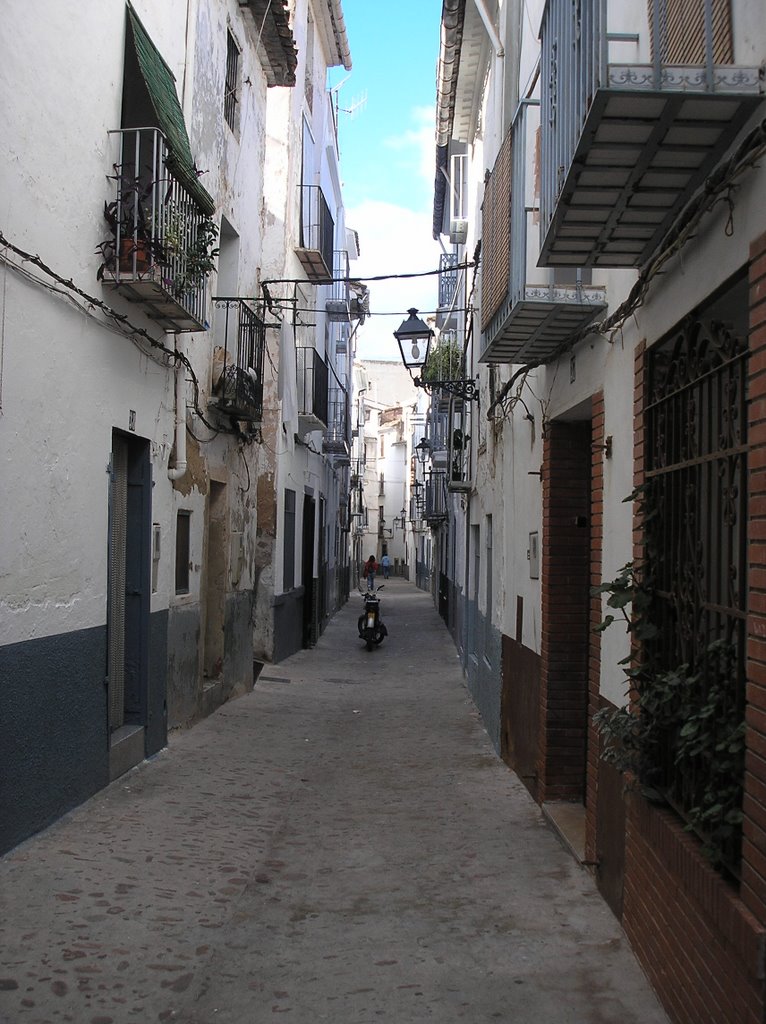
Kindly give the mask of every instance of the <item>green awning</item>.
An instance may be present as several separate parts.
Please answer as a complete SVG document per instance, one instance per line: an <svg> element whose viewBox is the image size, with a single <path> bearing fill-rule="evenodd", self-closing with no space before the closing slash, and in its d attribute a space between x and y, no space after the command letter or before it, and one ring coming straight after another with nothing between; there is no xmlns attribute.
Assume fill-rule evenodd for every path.
<svg viewBox="0 0 766 1024"><path fill-rule="evenodd" d="M128 13L137 60L157 118L157 125L166 137L169 151L168 169L187 190L198 204L203 213L209 216L215 212L215 201L200 183L195 166L180 104L176 91L174 76L150 38L132 7L128 4Z"/></svg>

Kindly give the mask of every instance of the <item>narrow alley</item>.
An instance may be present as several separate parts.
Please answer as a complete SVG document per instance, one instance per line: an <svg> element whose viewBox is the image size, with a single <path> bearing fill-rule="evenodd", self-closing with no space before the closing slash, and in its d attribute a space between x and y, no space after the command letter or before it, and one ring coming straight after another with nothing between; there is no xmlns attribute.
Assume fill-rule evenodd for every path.
<svg viewBox="0 0 766 1024"><path fill-rule="evenodd" d="M619 927L588 875L565 851L522 785L496 756L467 692L452 642L426 594L397 578L380 593L389 639L370 654L356 638L357 594L332 621L317 645L263 671L252 694L227 704L191 731L172 735L169 747L0 860L0 1018L5 1024L161 1022L251 1024L283 1019L305 1024L326 1020L337 1024L506 1021L515 1024L659 1024L666 1020Z"/></svg>

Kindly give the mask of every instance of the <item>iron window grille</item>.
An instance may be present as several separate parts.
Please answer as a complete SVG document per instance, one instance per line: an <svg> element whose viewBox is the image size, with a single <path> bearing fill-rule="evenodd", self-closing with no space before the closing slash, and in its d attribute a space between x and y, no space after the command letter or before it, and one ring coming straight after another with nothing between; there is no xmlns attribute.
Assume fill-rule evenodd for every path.
<svg viewBox="0 0 766 1024"><path fill-rule="evenodd" d="M227 34L227 48L226 71L224 99L224 117L229 126L235 133L238 129L239 109L239 73L240 51L234 38L230 31Z"/></svg>
<svg viewBox="0 0 766 1024"><path fill-rule="evenodd" d="M747 554L747 296L734 291L715 307L689 318L647 353L648 397L645 414L647 440L646 505L652 514L645 520L644 535L646 573L653 597L652 618L658 636L645 642L646 650L660 671L680 669L698 680L689 699L695 708L709 700L715 688L724 702L711 725L720 729L720 719L744 721L746 672ZM661 791L673 808L705 842L706 836L692 821L692 810L700 805L713 769L703 754L683 770L677 764L678 733L671 729L657 753L648 782ZM723 851L724 866L736 877L740 860L741 828L733 828ZM723 644L726 659L711 655L711 644ZM691 709L685 703L681 717L686 718ZM728 299L725 321L720 313Z"/></svg>

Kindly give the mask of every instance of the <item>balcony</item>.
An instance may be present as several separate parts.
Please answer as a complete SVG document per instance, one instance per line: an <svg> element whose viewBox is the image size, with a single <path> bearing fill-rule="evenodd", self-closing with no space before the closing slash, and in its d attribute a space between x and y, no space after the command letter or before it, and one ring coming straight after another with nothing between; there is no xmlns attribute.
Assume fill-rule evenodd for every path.
<svg viewBox="0 0 766 1024"><path fill-rule="evenodd" d="M214 321L213 330L215 341L213 360L213 395L210 405L235 419L256 423L261 421L263 410L263 376L265 341L265 324L252 304L246 300L235 298L213 297Z"/></svg>
<svg viewBox="0 0 766 1024"><path fill-rule="evenodd" d="M447 519L447 497L446 470L434 469L426 473L425 488L425 496L423 517L429 525L437 525Z"/></svg>
<svg viewBox="0 0 766 1024"><path fill-rule="evenodd" d="M471 466L472 436L474 432L472 424L473 410L473 402L453 398L450 404L448 441L447 486L449 491L470 491L472 485Z"/></svg>
<svg viewBox="0 0 766 1024"><path fill-rule="evenodd" d="M480 363L521 363L544 359L554 354L558 348L606 307L606 289L586 284L588 276L576 271L563 272L538 268L538 234L533 168L534 139L539 125L539 105L532 101L522 101L497 159L485 191L481 337Z"/></svg>
<svg viewBox="0 0 766 1024"><path fill-rule="evenodd" d="M678 5L666 0L634 5L605 0L579 5L567 0L547 0L541 28L542 105L541 190L542 266L636 267L644 264L668 231L677 214L706 177L763 96L758 68L734 66L729 6L715 12L713 0L703 0L693 7L698 16L681 25Z"/></svg>
<svg viewBox="0 0 766 1024"><path fill-rule="evenodd" d="M328 397L328 414L327 427L323 441L323 452L332 455L335 465L350 465L349 408L348 396L344 388L337 382L329 388Z"/></svg>
<svg viewBox="0 0 766 1024"><path fill-rule="evenodd" d="M331 282L333 277L333 254L334 224L329 208L322 191L318 185L302 185L301 189L300 240L296 253L310 282L316 284L326 284Z"/></svg>
<svg viewBox="0 0 766 1024"><path fill-rule="evenodd" d="M350 485L352 489L357 488L361 488L363 485L365 472L366 462L364 458L356 458L351 463L351 476Z"/></svg>
<svg viewBox="0 0 766 1024"><path fill-rule="evenodd" d="M172 159L164 134L154 127L110 132L119 140L119 154L115 163L115 193L105 208L105 217L111 229L111 236L98 247L104 259L98 276L132 301L141 303L148 315L169 333L206 330L206 281L218 252L213 247L218 230L188 191L167 169Z"/></svg>
<svg viewBox="0 0 766 1024"><path fill-rule="evenodd" d="M336 355L348 355L349 351L350 327L348 322L344 323L335 321L331 321L330 328L330 341Z"/></svg>
<svg viewBox="0 0 766 1024"><path fill-rule="evenodd" d="M348 252L344 250L336 250L333 254L333 279L330 298L325 302L328 321L345 324L351 324L351 292L349 280L350 269Z"/></svg>
<svg viewBox="0 0 766 1024"><path fill-rule="evenodd" d="M301 434L325 429L328 424L328 366L317 351L311 347L298 347L296 351L297 359L297 388L299 423L299 430Z"/></svg>
<svg viewBox="0 0 766 1024"><path fill-rule="evenodd" d="M458 257L456 253L444 253L440 254L439 274L438 305L440 310L447 310L454 304L457 287L457 269Z"/></svg>

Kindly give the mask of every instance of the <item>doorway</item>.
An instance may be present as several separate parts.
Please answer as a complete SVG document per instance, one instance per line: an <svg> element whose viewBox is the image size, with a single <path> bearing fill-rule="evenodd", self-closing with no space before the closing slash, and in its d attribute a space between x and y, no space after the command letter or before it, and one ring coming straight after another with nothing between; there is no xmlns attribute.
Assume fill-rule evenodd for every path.
<svg viewBox="0 0 766 1024"><path fill-rule="evenodd" d="M223 670L225 626L225 605L228 570L228 523L226 485L211 480L209 493L206 556L207 567L205 597L205 613L204 675L207 680L219 679Z"/></svg>
<svg viewBox="0 0 766 1024"><path fill-rule="evenodd" d="M305 494L303 506L302 541L302 579L304 591L303 598L303 647L310 647L316 642L315 605L314 570L316 502L313 497Z"/></svg>
<svg viewBox="0 0 766 1024"><path fill-rule="evenodd" d="M148 703L149 650L149 621L151 594L151 467L149 442L114 431L112 442L109 502L107 632L108 726L110 742L110 777L115 778L144 758Z"/></svg>
<svg viewBox="0 0 766 1024"><path fill-rule="evenodd" d="M588 420L552 421L546 436L543 471L544 479L542 572L543 586L542 604L541 727L540 797L542 801L564 801L585 803L588 730L590 616L592 428L588 406Z"/></svg>

